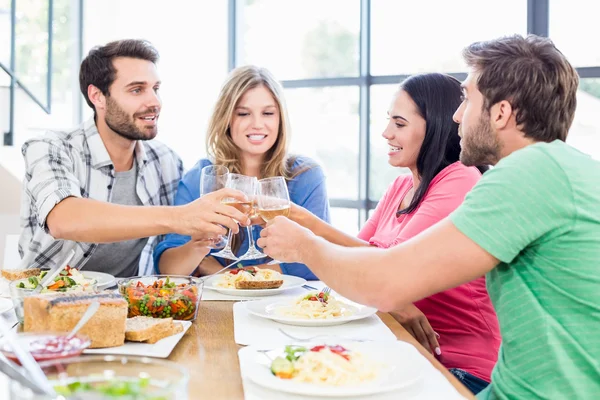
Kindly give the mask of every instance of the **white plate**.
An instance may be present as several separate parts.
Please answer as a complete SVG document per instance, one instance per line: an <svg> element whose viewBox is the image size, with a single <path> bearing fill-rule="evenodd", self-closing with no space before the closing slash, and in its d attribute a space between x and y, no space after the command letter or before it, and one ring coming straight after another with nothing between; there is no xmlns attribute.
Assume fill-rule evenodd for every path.
<svg viewBox="0 0 600 400"><path fill-rule="evenodd" d="M224 294L236 296L251 297L267 296L280 294L288 290L300 287L308 282L304 279L299 277L288 275L282 275L284 282L279 288L271 289L258 289L254 290L248 289L249 290L241 289L230 289L217 287L213 285L221 279L221 275L216 275L205 279L204 288L210 289L218 292Z"/></svg>
<svg viewBox="0 0 600 400"><path fill-rule="evenodd" d="M12 300L4 298L0 298L0 314L2 314L7 311L12 309L14 306Z"/></svg>
<svg viewBox="0 0 600 400"><path fill-rule="evenodd" d="M369 307L348 301L334 295L338 300L346 305L346 307L353 311L352 315L337 318L325 319L302 319L279 315L277 311L279 307L288 306L294 303L298 297L290 297L279 300L275 302L269 299L247 302L244 304L249 313L259 317L269 319L284 324L300 326L332 326L339 325L369 317L377 312L377 308Z"/></svg>
<svg viewBox="0 0 600 400"><path fill-rule="evenodd" d="M97 281L97 285L98 289L102 290L112 286L115 284L115 277L109 274L100 272L92 271L81 271L82 275L87 279L94 279Z"/></svg>
<svg viewBox="0 0 600 400"><path fill-rule="evenodd" d="M84 350L84 354L101 354L126 355L161 358L167 358L179 341L193 323L189 321L173 321L176 322L181 322L183 325L183 332L168 337L161 340L154 344L143 343L139 342L130 342L126 341L124 345L110 348L90 349Z"/></svg>
<svg viewBox="0 0 600 400"><path fill-rule="evenodd" d="M255 383L272 390L308 396L331 397L355 397L387 392L410 386L418 382L423 374L423 366L422 357L413 346L404 342L397 341L395 342L376 342L347 344L341 343L344 347L359 351L372 362L381 365L380 376L372 381L356 385L336 387L285 380L275 377L270 370L271 361L261 352L257 352L258 348L251 346L239 350L239 356L243 374ZM273 358L283 353L283 347L268 353L269 357ZM308 347L315 344L304 345Z"/></svg>

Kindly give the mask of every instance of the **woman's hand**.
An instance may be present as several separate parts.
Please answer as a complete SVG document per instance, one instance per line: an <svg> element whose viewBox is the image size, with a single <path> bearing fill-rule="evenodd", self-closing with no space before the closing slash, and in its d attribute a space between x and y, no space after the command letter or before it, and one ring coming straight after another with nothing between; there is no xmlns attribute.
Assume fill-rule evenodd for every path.
<svg viewBox="0 0 600 400"><path fill-rule="evenodd" d="M399 310L394 311L390 313L422 346L433 354L441 355L441 351L437 340L438 334L434 331L426 317L417 307L412 304Z"/></svg>
<svg viewBox="0 0 600 400"><path fill-rule="evenodd" d="M311 229L311 222L316 216L306 209L291 202L290 207L290 214L288 218L306 228Z"/></svg>

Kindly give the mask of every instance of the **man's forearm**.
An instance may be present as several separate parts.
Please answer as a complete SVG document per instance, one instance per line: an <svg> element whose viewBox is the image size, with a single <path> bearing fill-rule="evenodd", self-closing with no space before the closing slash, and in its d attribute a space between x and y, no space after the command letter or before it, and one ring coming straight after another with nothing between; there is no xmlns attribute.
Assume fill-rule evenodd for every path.
<svg viewBox="0 0 600 400"><path fill-rule="evenodd" d="M157 206L147 207L118 205L89 199L70 197L65 199L55 206L49 214L46 222L51 234L54 238L81 242L100 243L106 243L129 240L160 235L173 232L173 221L176 217L177 207Z"/></svg>
<svg viewBox="0 0 600 400"><path fill-rule="evenodd" d="M299 260L304 263L318 276L340 294L360 303L374 306L383 311L390 311L414 302L428 296L470 281L484 275L498 264L498 260L461 233L449 220L445 220L404 243L389 249L367 248L347 248L336 245L314 236L309 238L310 243L302 243Z"/></svg>

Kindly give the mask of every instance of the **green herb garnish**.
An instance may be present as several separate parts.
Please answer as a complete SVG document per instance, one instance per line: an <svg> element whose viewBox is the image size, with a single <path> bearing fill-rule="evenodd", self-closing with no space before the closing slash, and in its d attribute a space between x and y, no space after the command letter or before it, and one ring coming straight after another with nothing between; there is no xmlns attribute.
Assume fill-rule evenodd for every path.
<svg viewBox="0 0 600 400"><path fill-rule="evenodd" d="M287 345L285 348L284 353L285 351L285 357L290 361L295 361L301 356L305 353L308 352L308 349L304 347L300 346L291 345Z"/></svg>

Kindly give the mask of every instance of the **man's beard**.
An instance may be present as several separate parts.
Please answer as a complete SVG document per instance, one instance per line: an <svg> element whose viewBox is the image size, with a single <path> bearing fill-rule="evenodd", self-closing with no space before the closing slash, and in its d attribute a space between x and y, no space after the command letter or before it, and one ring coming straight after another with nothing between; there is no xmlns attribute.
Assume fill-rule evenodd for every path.
<svg viewBox="0 0 600 400"><path fill-rule="evenodd" d="M489 114L483 113L477 125L471 128L466 132L462 132L461 139L461 145L460 160L465 166L470 166L494 165L500 160L501 145L496 134L491 127ZM462 130L462 126L459 126L459 131Z"/></svg>
<svg viewBox="0 0 600 400"><path fill-rule="evenodd" d="M105 118L105 122L110 129L122 137L131 141L142 140L150 140L157 136L157 126L150 128L144 128L140 129L136 124L136 120L139 116L151 113L158 113L158 108L150 108L137 113L136 113L131 117L114 101L109 97L107 97L107 108Z"/></svg>

